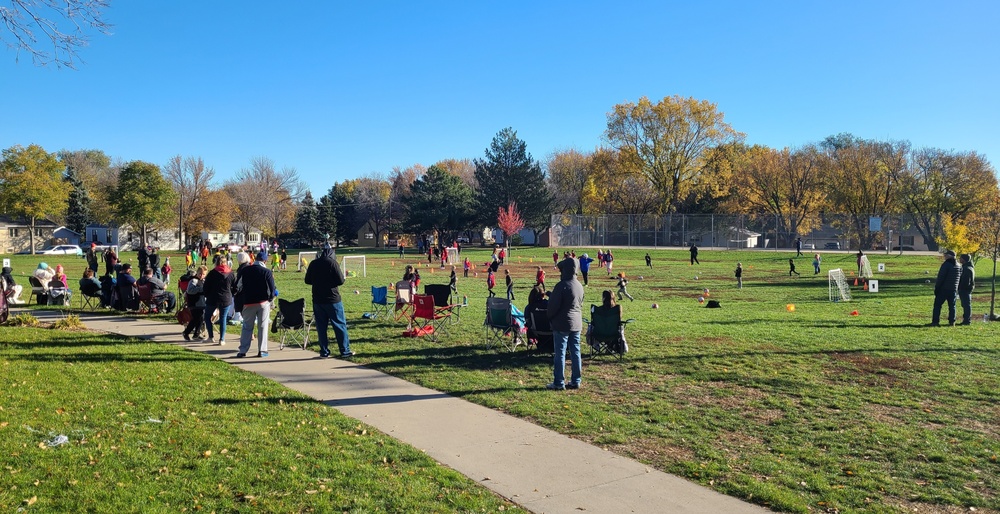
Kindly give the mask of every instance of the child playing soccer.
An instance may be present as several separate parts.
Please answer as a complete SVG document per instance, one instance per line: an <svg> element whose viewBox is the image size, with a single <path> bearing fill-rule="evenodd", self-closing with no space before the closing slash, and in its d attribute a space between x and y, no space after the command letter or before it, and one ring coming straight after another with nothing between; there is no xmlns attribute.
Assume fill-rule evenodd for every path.
<svg viewBox="0 0 1000 514"><path fill-rule="evenodd" d="M625 276L625 274L621 272L617 274L618 279L617 288L618 286L617 296L618 300L621 300L623 296L624 296L630 299L630 301L634 301L634 298L627 292L626 288L628 281Z"/></svg>

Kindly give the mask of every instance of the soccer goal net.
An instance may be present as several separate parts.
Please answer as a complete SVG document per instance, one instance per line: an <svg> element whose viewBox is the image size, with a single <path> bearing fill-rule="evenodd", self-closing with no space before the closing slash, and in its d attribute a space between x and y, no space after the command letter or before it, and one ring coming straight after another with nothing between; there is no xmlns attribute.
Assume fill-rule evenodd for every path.
<svg viewBox="0 0 1000 514"><path fill-rule="evenodd" d="M297 259L297 271L304 272L308 266L308 263L315 259L317 255L317 252L299 252Z"/></svg>
<svg viewBox="0 0 1000 514"><path fill-rule="evenodd" d="M455 246L446 248L447 254L446 264L451 265L457 265L459 262L459 255L458 250Z"/></svg>
<svg viewBox="0 0 1000 514"><path fill-rule="evenodd" d="M360 256L347 256L343 257L341 266L345 276L357 276L358 273L365 277L367 276L366 271L366 257L362 255Z"/></svg>
<svg viewBox="0 0 1000 514"><path fill-rule="evenodd" d="M844 301L850 301L851 299L849 286L848 285L843 270L838 268L828 271L829 299L831 302Z"/></svg>

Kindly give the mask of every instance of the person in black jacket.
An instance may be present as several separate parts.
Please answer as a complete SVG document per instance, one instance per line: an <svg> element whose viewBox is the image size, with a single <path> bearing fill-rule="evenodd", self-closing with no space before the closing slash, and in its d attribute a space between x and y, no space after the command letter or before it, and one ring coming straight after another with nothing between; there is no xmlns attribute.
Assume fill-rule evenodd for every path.
<svg viewBox="0 0 1000 514"><path fill-rule="evenodd" d="M934 290L935 296L931 322L928 326L939 326L941 310L944 303L948 303L949 310L948 317L949 325L954 325L956 318L956 300L962 269L955 260L955 251L947 250L944 254L945 259L940 268L937 277Z"/></svg>
<svg viewBox="0 0 1000 514"><path fill-rule="evenodd" d="M219 345L225 345L225 337L229 314L229 310L233 303L233 295L236 289L236 278L224 259L218 256L215 260L215 267L206 275L204 283L204 292L206 305L204 317L209 341L214 340L212 317L217 309L219 312Z"/></svg>
<svg viewBox="0 0 1000 514"><path fill-rule="evenodd" d="M975 271L971 261L971 257L968 253L960 255L961 273L957 291L963 313L961 325L971 325L971 301L972 295L975 285Z"/></svg>
<svg viewBox="0 0 1000 514"><path fill-rule="evenodd" d="M267 256L266 252L262 251L257 254L255 262L240 269L237 275L237 288L242 301L242 329L239 350L236 357L240 358L245 357L250 347L255 323L257 324L258 357L268 357L268 331L270 319L271 303L277 294L276 288L272 271L266 267Z"/></svg>
<svg viewBox="0 0 1000 514"><path fill-rule="evenodd" d="M339 291L339 286L345 284L345 277L335 258L331 246L327 242L323 247L321 254L309 264L304 279L305 283L312 286L312 296L314 312L314 318L319 336L320 352L320 358L330 357L329 342L327 333L328 325L333 329L338 344L341 357L349 357L354 355L350 348L348 329L341 297Z"/></svg>

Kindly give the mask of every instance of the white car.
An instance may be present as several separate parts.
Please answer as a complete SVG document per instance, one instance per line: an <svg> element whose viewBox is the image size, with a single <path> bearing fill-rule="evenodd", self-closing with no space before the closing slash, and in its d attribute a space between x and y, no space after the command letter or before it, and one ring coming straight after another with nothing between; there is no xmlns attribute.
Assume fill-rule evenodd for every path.
<svg viewBox="0 0 1000 514"><path fill-rule="evenodd" d="M84 254L79 246L75 245L60 245L52 247L43 250L39 253L43 255L75 255L79 256Z"/></svg>

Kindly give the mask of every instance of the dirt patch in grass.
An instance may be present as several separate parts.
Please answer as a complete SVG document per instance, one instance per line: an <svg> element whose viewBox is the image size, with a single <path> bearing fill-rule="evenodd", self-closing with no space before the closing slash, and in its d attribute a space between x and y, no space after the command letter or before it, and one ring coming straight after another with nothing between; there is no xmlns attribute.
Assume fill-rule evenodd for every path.
<svg viewBox="0 0 1000 514"><path fill-rule="evenodd" d="M967 513L971 511L967 508L958 506L953 506L935 505L898 499L893 502L891 498L887 498L887 504L898 506L904 511L916 514L952 514ZM989 512L988 510L984 511L980 510L979 512Z"/></svg>
<svg viewBox="0 0 1000 514"><path fill-rule="evenodd" d="M671 465L676 463L695 460L695 454L691 449L666 444L662 439L654 438L638 438L627 443L607 446L607 449L615 453L626 455L641 462L663 469L667 468Z"/></svg>

